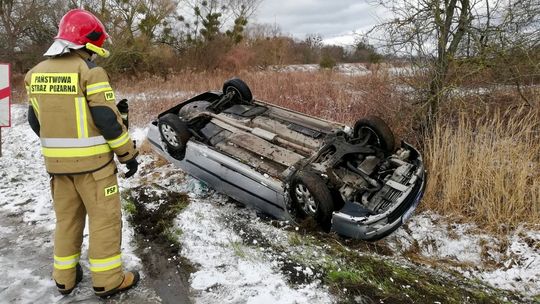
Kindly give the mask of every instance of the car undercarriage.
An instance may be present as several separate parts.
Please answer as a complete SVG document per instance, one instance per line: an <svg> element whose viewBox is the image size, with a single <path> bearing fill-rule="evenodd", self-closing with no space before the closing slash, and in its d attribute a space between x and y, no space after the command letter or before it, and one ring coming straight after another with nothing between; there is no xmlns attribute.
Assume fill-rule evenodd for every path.
<svg viewBox="0 0 540 304"><path fill-rule="evenodd" d="M251 205L277 218L300 220L311 217L325 230L332 230L343 236L372 241L377 240L391 233L410 217L420 200L425 187L425 174L421 154L409 144L402 142L399 147L395 147L394 135L388 126L379 117L369 116L358 120L353 128L337 123L314 117L254 99L248 86L241 79L234 78L224 83L223 92L204 92L160 114L150 126L149 139L157 151L183 169L217 189L245 204Z"/></svg>

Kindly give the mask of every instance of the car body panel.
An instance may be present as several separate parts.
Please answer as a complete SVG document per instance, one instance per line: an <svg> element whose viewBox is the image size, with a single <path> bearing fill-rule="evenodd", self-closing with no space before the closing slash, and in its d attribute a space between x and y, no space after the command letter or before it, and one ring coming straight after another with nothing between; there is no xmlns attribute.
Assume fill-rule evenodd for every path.
<svg viewBox="0 0 540 304"><path fill-rule="evenodd" d="M147 138L155 151L170 162L198 179L204 182L217 191L225 194L240 202L247 203L262 211L267 213L278 219L283 220L291 219L290 214L286 210L286 195L281 182L274 179L254 171L246 165L216 151L203 144L192 141L188 142L186 152L186 157L181 161L175 159L168 154L160 138L160 134L156 125L150 124L148 131Z"/></svg>
<svg viewBox="0 0 540 304"><path fill-rule="evenodd" d="M170 113L178 115L192 115L194 109L216 102L225 95L218 92L206 92L189 99L162 113L149 125L148 138L154 150L171 162L188 173L206 183L217 191L225 194L238 201L251 206L280 220L294 220L288 186L289 179L298 170L307 164L315 169L321 167L318 173L326 179L323 163L310 165L320 157L320 150L336 134L352 132L350 127L290 110L258 100L253 100L249 106L235 105L220 113L209 113L208 121L200 130L211 143L206 143L196 138L192 138L187 142L184 159L180 161L171 156L161 138L158 126L159 118ZM379 195L380 206L388 200L387 206L375 214L363 202L347 201L332 215L331 230L343 236L372 241L383 238L401 226L412 214L422 197L425 186L425 174L422 157L416 149L403 141L400 150L383 160L395 166L392 172L381 184L375 195ZM337 140L335 146L350 149L357 147ZM243 110L254 114L248 118L241 116ZM399 153L407 153L409 161L403 161ZM343 183L348 179L345 175Z"/></svg>

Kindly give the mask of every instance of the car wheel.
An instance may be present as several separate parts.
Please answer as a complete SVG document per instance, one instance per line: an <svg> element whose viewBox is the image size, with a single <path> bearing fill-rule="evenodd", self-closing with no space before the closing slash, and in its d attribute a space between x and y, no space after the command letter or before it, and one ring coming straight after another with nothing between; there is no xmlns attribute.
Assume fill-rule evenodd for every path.
<svg viewBox="0 0 540 304"><path fill-rule="evenodd" d="M186 122L180 119L178 115L170 113L159 118L158 125L161 137L163 141L166 145L167 152L174 158L180 160L184 159L185 153L186 145L191 135Z"/></svg>
<svg viewBox="0 0 540 304"><path fill-rule="evenodd" d="M356 122L354 128L354 137L363 141L370 145L376 146L383 150L388 154L394 153L395 146L394 135L389 127L381 118L374 116L368 116L361 119Z"/></svg>
<svg viewBox="0 0 540 304"><path fill-rule="evenodd" d="M230 92L234 92L237 97L243 102L249 103L252 102L253 97L250 89L246 83L240 79L238 78L232 78L224 83L223 88L223 93L226 94Z"/></svg>
<svg viewBox="0 0 540 304"><path fill-rule="evenodd" d="M332 214L334 210L334 204L331 192L323 179L314 173L303 171L299 171L292 179L290 186L290 195L296 215L300 218L312 217L324 230L329 230L331 225Z"/></svg>

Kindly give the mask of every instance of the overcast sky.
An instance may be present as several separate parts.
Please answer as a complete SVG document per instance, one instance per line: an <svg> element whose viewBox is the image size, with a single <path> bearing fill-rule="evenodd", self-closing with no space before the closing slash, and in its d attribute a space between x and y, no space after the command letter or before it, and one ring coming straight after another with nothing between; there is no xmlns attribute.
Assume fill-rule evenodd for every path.
<svg viewBox="0 0 540 304"><path fill-rule="evenodd" d="M279 25L283 33L292 35L296 38L303 39L309 34L320 34L327 42L348 44L353 42L353 31L364 32L376 23L379 19L383 17L383 11L364 0L263 0L255 16L256 23L267 23Z"/></svg>

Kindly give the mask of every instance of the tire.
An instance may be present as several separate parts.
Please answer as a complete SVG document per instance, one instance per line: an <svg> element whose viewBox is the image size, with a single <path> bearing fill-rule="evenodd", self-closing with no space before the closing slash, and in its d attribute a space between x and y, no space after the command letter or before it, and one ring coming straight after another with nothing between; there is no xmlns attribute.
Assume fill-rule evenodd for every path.
<svg viewBox="0 0 540 304"><path fill-rule="evenodd" d="M162 141L166 144L166 148L168 153L174 158L181 161L184 157L187 143L191 136L191 133L186 122L180 119L178 115L170 113L159 118L158 122L158 126Z"/></svg>
<svg viewBox="0 0 540 304"><path fill-rule="evenodd" d="M390 154L394 152L395 148L395 143L394 134L386 123L380 118L376 116L368 116L361 119L356 122L354 128L354 138L363 138L367 136L371 136L370 137L367 142L368 144L376 146L383 150L386 154Z"/></svg>
<svg viewBox="0 0 540 304"><path fill-rule="evenodd" d="M253 99L253 96L251 91L249 87L245 82L238 78L232 78L224 83L223 88L223 92L224 94L228 93L232 91L236 93L236 95L240 100L241 101L247 103L251 103Z"/></svg>
<svg viewBox="0 0 540 304"><path fill-rule="evenodd" d="M328 187L323 179L317 175L313 173L305 171L300 171L292 178L289 190L293 208L295 211L298 218L303 219L310 217L314 219L323 229L328 231L330 229L332 216L335 207L332 195Z"/></svg>

